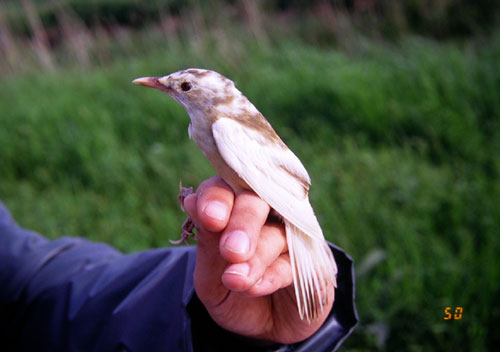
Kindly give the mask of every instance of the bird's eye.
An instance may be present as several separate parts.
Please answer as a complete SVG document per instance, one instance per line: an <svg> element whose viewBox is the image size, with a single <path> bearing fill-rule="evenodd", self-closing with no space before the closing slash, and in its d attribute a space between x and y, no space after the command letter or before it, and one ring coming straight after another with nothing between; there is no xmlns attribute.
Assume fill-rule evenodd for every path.
<svg viewBox="0 0 500 352"><path fill-rule="evenodd" d="M181 85L181 89L186 92L187 90L188 92L191 88L191 84L187 82L183 82Z"/></svg>

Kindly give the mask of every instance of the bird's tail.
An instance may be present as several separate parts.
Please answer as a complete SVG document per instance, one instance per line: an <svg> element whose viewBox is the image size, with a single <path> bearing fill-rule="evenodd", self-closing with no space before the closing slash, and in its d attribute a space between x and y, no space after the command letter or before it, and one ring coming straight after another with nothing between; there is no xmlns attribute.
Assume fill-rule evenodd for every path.
<svg viewBox="0 0 500 352"><path fill-rule="evenodd" d="M336 279L337 267L331 251L323 238L314 238L308 235L292 224L288 220L284 219L287 237L287 241L292 269L293 279L298 309L301 319L307 319L309 322L317 318L323 311L323 307L328 304L327 285L330 284L336 287Z"/></svg>

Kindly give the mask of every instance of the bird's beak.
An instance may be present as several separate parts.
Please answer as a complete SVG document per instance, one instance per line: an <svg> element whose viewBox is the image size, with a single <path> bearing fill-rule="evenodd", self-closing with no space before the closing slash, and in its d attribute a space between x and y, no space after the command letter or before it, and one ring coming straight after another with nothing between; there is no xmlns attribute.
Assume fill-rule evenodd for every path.
<svg viewBox="0 0 500 352"><path fill-rule="evenodd" d="M167 93L169 89L163 84L159 81L159 77L142 77L133 80L132 83L152 88L155 88L163 91L167 91Z"/></svg>

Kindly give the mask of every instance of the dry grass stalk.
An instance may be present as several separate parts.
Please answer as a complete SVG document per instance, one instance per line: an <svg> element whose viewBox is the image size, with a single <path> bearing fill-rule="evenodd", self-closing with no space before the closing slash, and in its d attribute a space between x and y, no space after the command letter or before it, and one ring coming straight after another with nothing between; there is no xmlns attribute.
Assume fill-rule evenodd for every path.
<svg viewBox="0 0 500 352"><path fill-rule="evenodd" d="M51 55L50 50L47 34L38 13L36 8L31 0L21 0L21 2L31 28L32 35L34 36L33 41L34 46L34 50L38 58L41 65L44 69L50 70L54 70L55 66Z"/></svg>

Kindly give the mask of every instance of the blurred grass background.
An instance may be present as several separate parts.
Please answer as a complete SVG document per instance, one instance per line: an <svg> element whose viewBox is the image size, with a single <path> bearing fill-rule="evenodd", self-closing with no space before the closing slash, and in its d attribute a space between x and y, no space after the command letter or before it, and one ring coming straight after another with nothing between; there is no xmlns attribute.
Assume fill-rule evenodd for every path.
<svg viewBox="0 0 500 352"><path fill-rule="evenodd" d="M304 163L313 180L310 196L327 238L347 250L356 261L357 301L361 324L344 346L344 351L442 351L451 350L488 351L499 345L500 299L500 58L499 3L491 1L425 0L277 1L173 1L93 0L25 0L0 2L0 197L21 225L53 238L69 234L109 243L125 252L168 245L168 239L177 239L184 216L177 204L178 182L195 186L215 172L187 136L188 116L180 106L159 92L144 90L131 84L131 79L146 75L162 75L188 67L212 68L233 79L242 92L255 104ZM462 320L443 320L445 307L464 307Z"/></svg>

